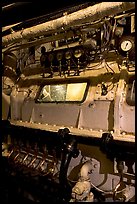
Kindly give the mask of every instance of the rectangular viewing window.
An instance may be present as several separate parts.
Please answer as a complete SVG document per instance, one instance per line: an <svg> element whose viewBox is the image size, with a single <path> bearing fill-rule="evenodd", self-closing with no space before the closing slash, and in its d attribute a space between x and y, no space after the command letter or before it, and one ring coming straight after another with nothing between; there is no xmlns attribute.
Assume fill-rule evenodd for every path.
<svg viewBox="0 0 137 204"><path fill-rule="evenodd" d="M59 84L45 85L41 90L39 95L37 99L38 102L83 102L85 99L87 87L87 82L80 82L82 83L77 83Z"/></svg>

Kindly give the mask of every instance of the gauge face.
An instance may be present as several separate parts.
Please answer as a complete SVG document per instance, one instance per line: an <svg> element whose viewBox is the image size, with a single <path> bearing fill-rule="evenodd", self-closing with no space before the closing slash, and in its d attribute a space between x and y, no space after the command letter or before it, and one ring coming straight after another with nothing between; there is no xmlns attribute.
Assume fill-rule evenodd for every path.
<svg viewBox="0 0 137 204"><path fill-rule="evenodd" d="M80 49L76 49L74 53L74 55L76 58L80 58L82 54L82 50Z"/></svg>
<svg viewBox="0 0 137 204"><path fill-rule="evenodd" d="M63 55L63 53L62 52L58 52L57 55L57 60L60 61L62 59Z"/></svg>
<svg viewBox="0 0 137 204"><path fill-rule="evenodd" d="M65 57L67 60L71 58L71 52L70 51L66 51L65 56Z"/></svg>
<svg viewBox="0 0 137 204"><path fill-rule="evenodd" d="M49 54L49 58L48 56L50 62L52 62L54 58L53 54Z"/></svg>
<svg viewBox="0 0 137 204"><path fill-rule="evenodd" d="M122 51L127 52L130 50L131 50L132 46L132 42L129 40L125 40L121 43L121 47Z"/></svg>

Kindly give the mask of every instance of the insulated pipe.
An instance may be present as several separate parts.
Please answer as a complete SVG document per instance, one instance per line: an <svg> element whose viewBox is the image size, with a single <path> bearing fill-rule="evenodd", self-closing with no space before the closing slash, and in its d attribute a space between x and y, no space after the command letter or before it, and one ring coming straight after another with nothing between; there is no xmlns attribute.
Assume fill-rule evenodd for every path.
<svg viewBox="0 0 137 204"><path fill-rule="evenodd" d="M28 39L45 35L46 34L50 34L56 31L61 31L63 27L64 28L67 28L72 27L75 25L79 25L79 24L92 22L99 19L103 18L106 16L115 15L124 11L135 9L135 2L102 2L78 11L72 13L68 15L67 14L57 19L46 22L29 28L16 32L13 33L3 37L2 40L2 46L5 46L11 43L16 43L22 40L23 39Z"/></svg>

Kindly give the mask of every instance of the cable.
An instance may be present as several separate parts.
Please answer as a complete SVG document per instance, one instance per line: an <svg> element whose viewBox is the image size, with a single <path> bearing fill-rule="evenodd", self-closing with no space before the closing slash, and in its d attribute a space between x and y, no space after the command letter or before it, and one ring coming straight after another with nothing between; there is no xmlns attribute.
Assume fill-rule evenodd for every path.
<svg viewBox="0 0 137 204"><path fill-rule="evenodd" d="M105 63L110 70L115 74L114 70L110 67L106 61L104 60ZM109 72L109 71L108 70L108 72Z"/></svg>
<svg viewBox="0 0 137 204"><path fill-rule="evenodd" d="M105 67L101 67L97 69L94 69L94 67L99 67L103 62L102 61L97 64L92 66L86 66L90 69L87 70L96 70L104 68Z"/></svg>
<svg viewBox="0 0 137 204"><path fill-rule="evenodd" d="M119 183L118 183L114 190L106 191L102 190L96 186L90 181L91 185L92 186L97 190L104 194L109 194L114 195L115 192L113 191L117 188L118 190L117 185L119 187ZM117 191L117 193L121 193L121 192L125 191L126 187L122 189L123 190ZM124 184L124 181L123 182Z"/></svg>

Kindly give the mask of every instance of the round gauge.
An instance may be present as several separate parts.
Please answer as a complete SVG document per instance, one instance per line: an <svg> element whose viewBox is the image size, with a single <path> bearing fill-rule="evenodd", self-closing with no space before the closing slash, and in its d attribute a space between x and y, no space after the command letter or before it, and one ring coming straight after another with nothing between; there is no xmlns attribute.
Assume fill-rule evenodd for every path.
<svg viewBox="0 0 137 204"><path fill-rule="evenodd" d="M52 62L54 58L54 56L51 52L48 57L49 61Z"/></svg>
<svg viewBox="0 0 137 204"><path fill-rule="evenodd" d="M118 45L118 50L121 55L125 57L127 57L127 53L128 53L128 57L130 61L131 60L133 61L135 58L135 36L131 35L124 35L126 36L122 36L119 40Z"/></svg>
<svg viewBox="0 0 137 204"><path fill-rule="evenodd" d="M74 55L76 58L80 58L82 54L82 50L80 49L76 49L74 53Z"/></svg>
<svg viewBox="0 0 137 204"><path fill-rule="evenodd" d="M68 61L71 57L71 51L67 50L69 51L66 51L65 56L65 57Z"/></svg>
<svg viewBox="0 0 137 204"><path fill-rule="evenodd" d="M125 52L127 52L131 50L132 48L132 42L129 40L124 40L121 44L121 49Z"/></svg>
<svg viewBox="0 0 137 204"><path fill-rule="evenodd" d="M60 61L62 60L63 54L62 52L58 52L56 58L57 56L57 60Z"/></svg>

